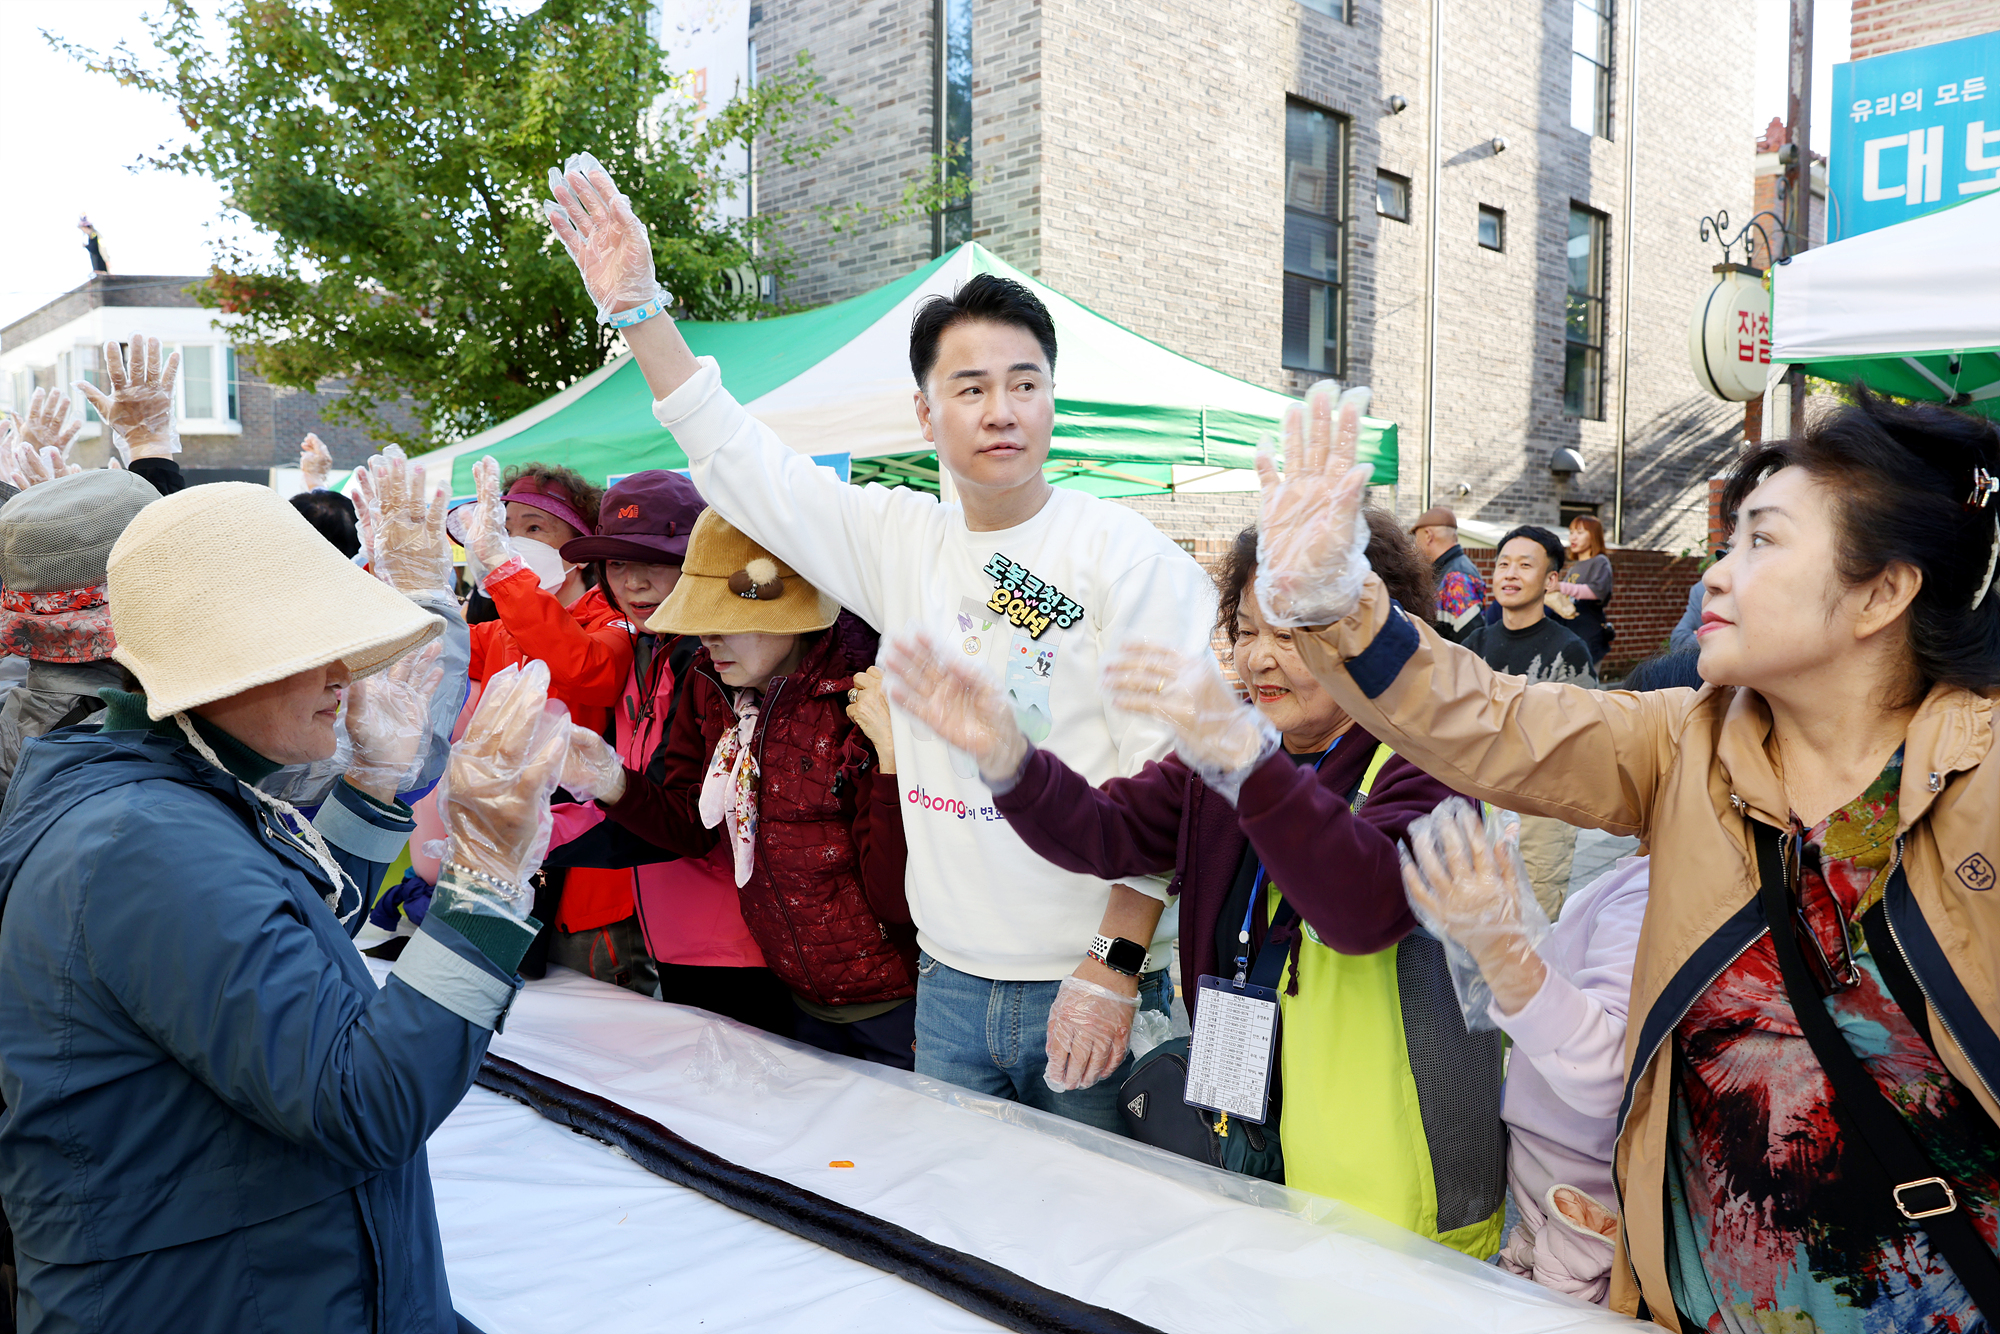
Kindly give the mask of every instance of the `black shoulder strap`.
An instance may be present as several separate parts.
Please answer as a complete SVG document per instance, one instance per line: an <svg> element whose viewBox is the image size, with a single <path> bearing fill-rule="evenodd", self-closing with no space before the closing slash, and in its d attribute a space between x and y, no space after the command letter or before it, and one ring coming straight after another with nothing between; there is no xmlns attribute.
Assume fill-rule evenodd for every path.
<svg viewBox="0 0 2000 1334"><path fill-rule="evenodd" d="M1976 1306L1991 1318L2000 1317L2000 1262L1975 1230L1950 1183L1934 1167L1903 1120L1839 1032L1806 965L1795 932L1792 899L1783 864L1781 834L1766 824L1747 819L1755 843L1761 883L1759 899L1794 1014L1833 1090L1832 1109L1844 1132L1861 1150L1847 1157L1867 1179L1860 1187L1925 1232L1935 1252L1945 1258Z"/></svg>
<svg viewBox="0 0 2000 1334"><path fill-rule="evenodd" d="M1870 954L1875 961L1887 989L1925 1043L1936 1056L1936 1044L1931 1032L1927 1001L1886 920L1886 895L1861 916L1860 921ZM1899 878L1904 874L1899 865L1894 875Z"/></svg>

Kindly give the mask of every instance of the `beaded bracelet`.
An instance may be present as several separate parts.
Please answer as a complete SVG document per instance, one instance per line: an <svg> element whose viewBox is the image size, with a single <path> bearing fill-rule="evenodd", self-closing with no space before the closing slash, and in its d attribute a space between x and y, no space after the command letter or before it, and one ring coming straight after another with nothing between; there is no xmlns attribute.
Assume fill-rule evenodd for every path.
<svg viewBox="0 0 2000 1334"><path fill-rule="evenodd" d="M480 882L496 890L511 903L523 896L521 886L453 861L444 863L443 872L453 877Z"/></svg>

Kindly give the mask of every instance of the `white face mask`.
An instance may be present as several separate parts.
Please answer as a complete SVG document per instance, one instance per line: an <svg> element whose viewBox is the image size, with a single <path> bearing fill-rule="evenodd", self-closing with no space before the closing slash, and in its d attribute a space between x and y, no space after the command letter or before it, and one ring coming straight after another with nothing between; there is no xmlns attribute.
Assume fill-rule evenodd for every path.
<svg viewBox="0 0 2000 1334"><path fill-rule="evenodd" d="M545 591L553 592L561 587L569 575L577 566L563 561L555 547L535 539L512 536L509 541L521 559L537 576L541 588Z"/></svg>

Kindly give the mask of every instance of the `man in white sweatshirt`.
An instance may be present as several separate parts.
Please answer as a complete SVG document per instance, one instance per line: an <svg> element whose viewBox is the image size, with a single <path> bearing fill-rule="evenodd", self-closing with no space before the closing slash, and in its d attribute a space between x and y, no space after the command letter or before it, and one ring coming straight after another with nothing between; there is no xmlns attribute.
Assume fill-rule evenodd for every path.
<svg viewBox="0 0 2000 1334"><path fill-rule="evenodd" d="M1163 725L1108 710L1099 695L1100 658L1134 638L1207 652L1215 605L1213 587L1195 562L1133 511L1045 481L1054 415L1055 333L1045 307L1024 285L984 274L917 310L911 341L915 417L958 487L958 506L910 490L850 486L781 443L724 391L713 359L695 359L664 310L673 300L657 286L647 233L600 165L585 155L551 176L550 222L578 265L603 321L622 330L704 497L720 514L847 608L887 633L915 627L983 664L1009 694L1028 736L1098 783L1165 754L1171 737ZM1115 885L1059 870L1034 855L997 813L972 761L897 713L893 720L908 849L906 888L921 947L917 1021L917 1071L1115 1131L1133 1009L1166 1007L1168 950L1177 928L1163 881Z"/></svg>

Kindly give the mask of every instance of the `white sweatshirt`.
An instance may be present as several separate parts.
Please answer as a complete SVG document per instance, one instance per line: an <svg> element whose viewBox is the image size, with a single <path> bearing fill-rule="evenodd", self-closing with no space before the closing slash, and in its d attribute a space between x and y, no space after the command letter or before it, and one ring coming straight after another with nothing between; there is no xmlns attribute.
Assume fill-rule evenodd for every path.
<svg viewBox="0 0 2000 1334"><path fill-rule="evenodd" d="M1095 783L1136 771L1171 748L1165 725L1107 709L1100 697L1100 661L1126 641L1144 639L1208 654L1217 596L1199 565L1137 513L1081 492L1058 488L1035 517L1009 530L973 533L958 507L908 489L850 485L783 445L724 390L713 359L703 358L699 373L654 408L690 459L693 481L718 513L823 591L888 636L921 626L941 648L973 658L1005 685L1028 737ZM998 813L970 758L894 710L893 726L907 846L906 891L922 949L952 968L988 979L1044 981L1066 977L1083 961L1107 905L1111 883L1060 870L1030 851ZM1178 916L1170 905L1155 935L1152 966L1165 967ZM1148 878L1123 882L1165 900L1166 881Z"/></svg>

